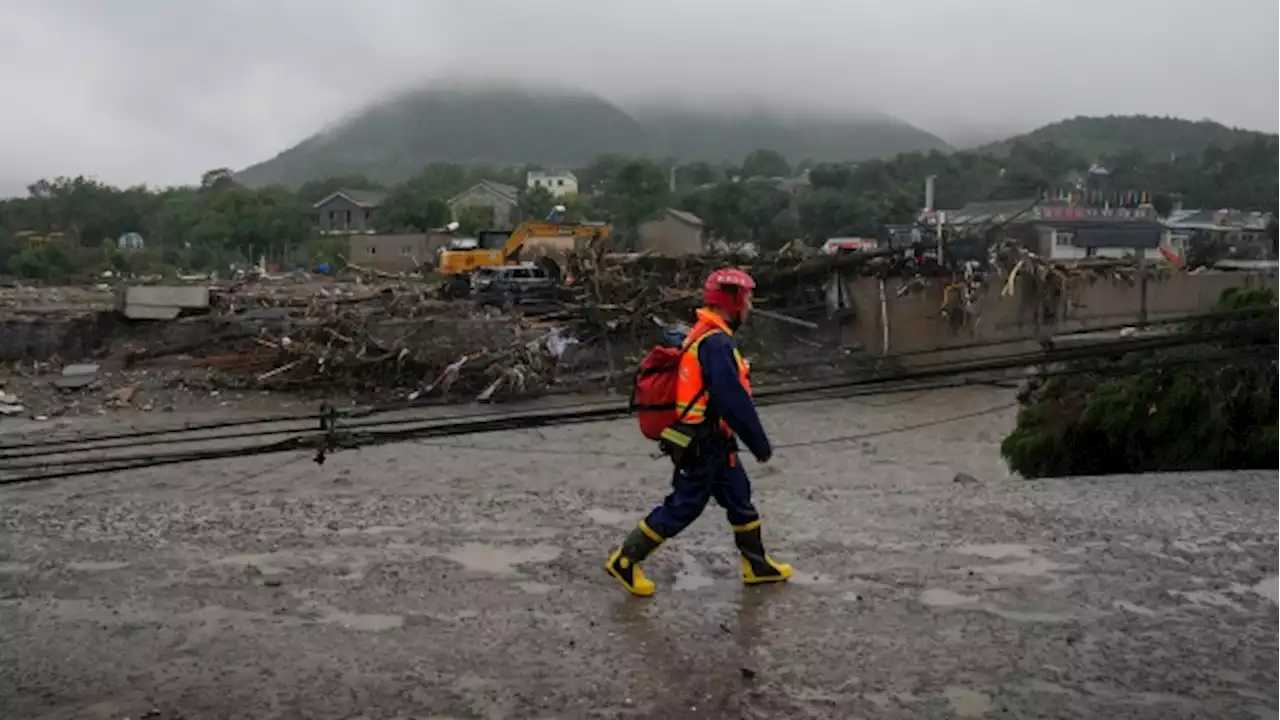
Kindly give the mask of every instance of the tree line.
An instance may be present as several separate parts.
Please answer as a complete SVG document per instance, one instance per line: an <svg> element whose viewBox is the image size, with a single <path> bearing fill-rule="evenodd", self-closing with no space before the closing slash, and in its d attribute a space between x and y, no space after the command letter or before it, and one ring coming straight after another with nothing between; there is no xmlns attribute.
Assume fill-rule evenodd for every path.
<svg viewBox="0 0 1280 720"><path fill-rule="evenodd" d="M1053 144L1018 142L995 151L908 153L890 159L847 163L802 161L794 165L776 151L756 150L738 163L683 162L608 154L577 170L581 193L563 201L570 220L611 220L622 244L632 240L640 223L666 206L700 215L710 236L770 249L797 238L815 242L842 235L875 235L883 225L912 222L924 204L924 178L936 175L936 208L957 208L974 201L1031 198L1096 163L1109 169L1111 187L1151 192L1158 210L1166 210L1177 197L1188 207L1227 208L1276 213L1280 167L1275 136L1260 136L1253 141L1176 156L1151 157L1132 150L1091 158ZM523 188L526 168L502 168L432 163L401 184L386 186L360 175L312 180L293 190L278 186L251 188L239 185L227 169L208 170L197 185L164 188L111 186L90 177L43 179L29 186L27 196L0 201L0 273L54 281L109 269L123 272L206 271L267 257L276 264L293 266L340 260L346 240L315 234L312 205L338 189L375 190L386 194L377 229L385 231L425 230L445 225L452 214L446 200L484 179ZM523 218L543 218L558 201L540 187L520 194L519 211ZM459 212L460 234L484 229L488 212ZM142 250L119 248L117 238L133 231L146 242Z"/></svg>

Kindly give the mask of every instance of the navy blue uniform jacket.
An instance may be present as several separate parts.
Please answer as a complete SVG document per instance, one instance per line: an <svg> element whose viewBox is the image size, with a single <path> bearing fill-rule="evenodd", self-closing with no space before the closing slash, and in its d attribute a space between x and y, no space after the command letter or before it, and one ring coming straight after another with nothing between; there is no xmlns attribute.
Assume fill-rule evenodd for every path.
<svg viewBox="0 0 1280 720"><path fill-rule="evenodd" d="M698 346L698 359L702 369L703 381L708 394L707 403L708 413L725 421L754 457L761 460L770 457L772 453L771 446L751 398L741 383L732 338L725 333L717 332L705 337Z"/></svg>

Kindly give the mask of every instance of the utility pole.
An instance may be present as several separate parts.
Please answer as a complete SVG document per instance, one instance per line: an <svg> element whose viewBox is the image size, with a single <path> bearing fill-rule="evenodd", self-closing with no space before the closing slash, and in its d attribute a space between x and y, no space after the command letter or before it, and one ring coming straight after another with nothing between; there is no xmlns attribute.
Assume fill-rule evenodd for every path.
<svg viewBox="0 0 1280 720"><path fill-rule="evenodd" d="M944 261L944 241L942 221L934 211L935 187L936 175L930 175L925 178L925 214L933 220L937 245L937 262L940 267Z"/></svg>

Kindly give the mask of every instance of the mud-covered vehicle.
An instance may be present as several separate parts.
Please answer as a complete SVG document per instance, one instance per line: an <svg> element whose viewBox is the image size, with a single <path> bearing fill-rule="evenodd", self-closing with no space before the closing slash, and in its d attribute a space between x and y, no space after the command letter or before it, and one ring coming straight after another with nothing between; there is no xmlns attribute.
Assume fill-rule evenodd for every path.
<svg viewBox="0 0 1280 720"><path fill-rule="evenodd" d="M480 267L471 275L471 293L475 304L478 308L491 312L502 311L545 312L559 307L559 289L556 281L543 266L532 263L522 263L513 265Z"/></svg>

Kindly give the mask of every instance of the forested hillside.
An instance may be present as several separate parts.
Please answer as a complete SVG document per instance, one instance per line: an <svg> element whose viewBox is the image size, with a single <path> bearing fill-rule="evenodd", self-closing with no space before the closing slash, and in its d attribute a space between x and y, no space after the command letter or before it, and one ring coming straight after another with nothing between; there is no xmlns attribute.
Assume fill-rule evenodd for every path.
<svg viewBox="0 0 1280 720"><path fill-rule="evenodd" d="M1168 159L1187 154L1201 152L1210 147L1227 147L1268 137L1265 133L1229 127L1210 120L1191 121L1177 118L1137 115L1123 116L1114 115L1102 117L1079 116L1046 125L1031 132L979 148L983 152L1006 153L1016 141L1036 145L1048 143L1086 157L1097 158L1125 153L1136 153L1148 157Z"/></svg>

